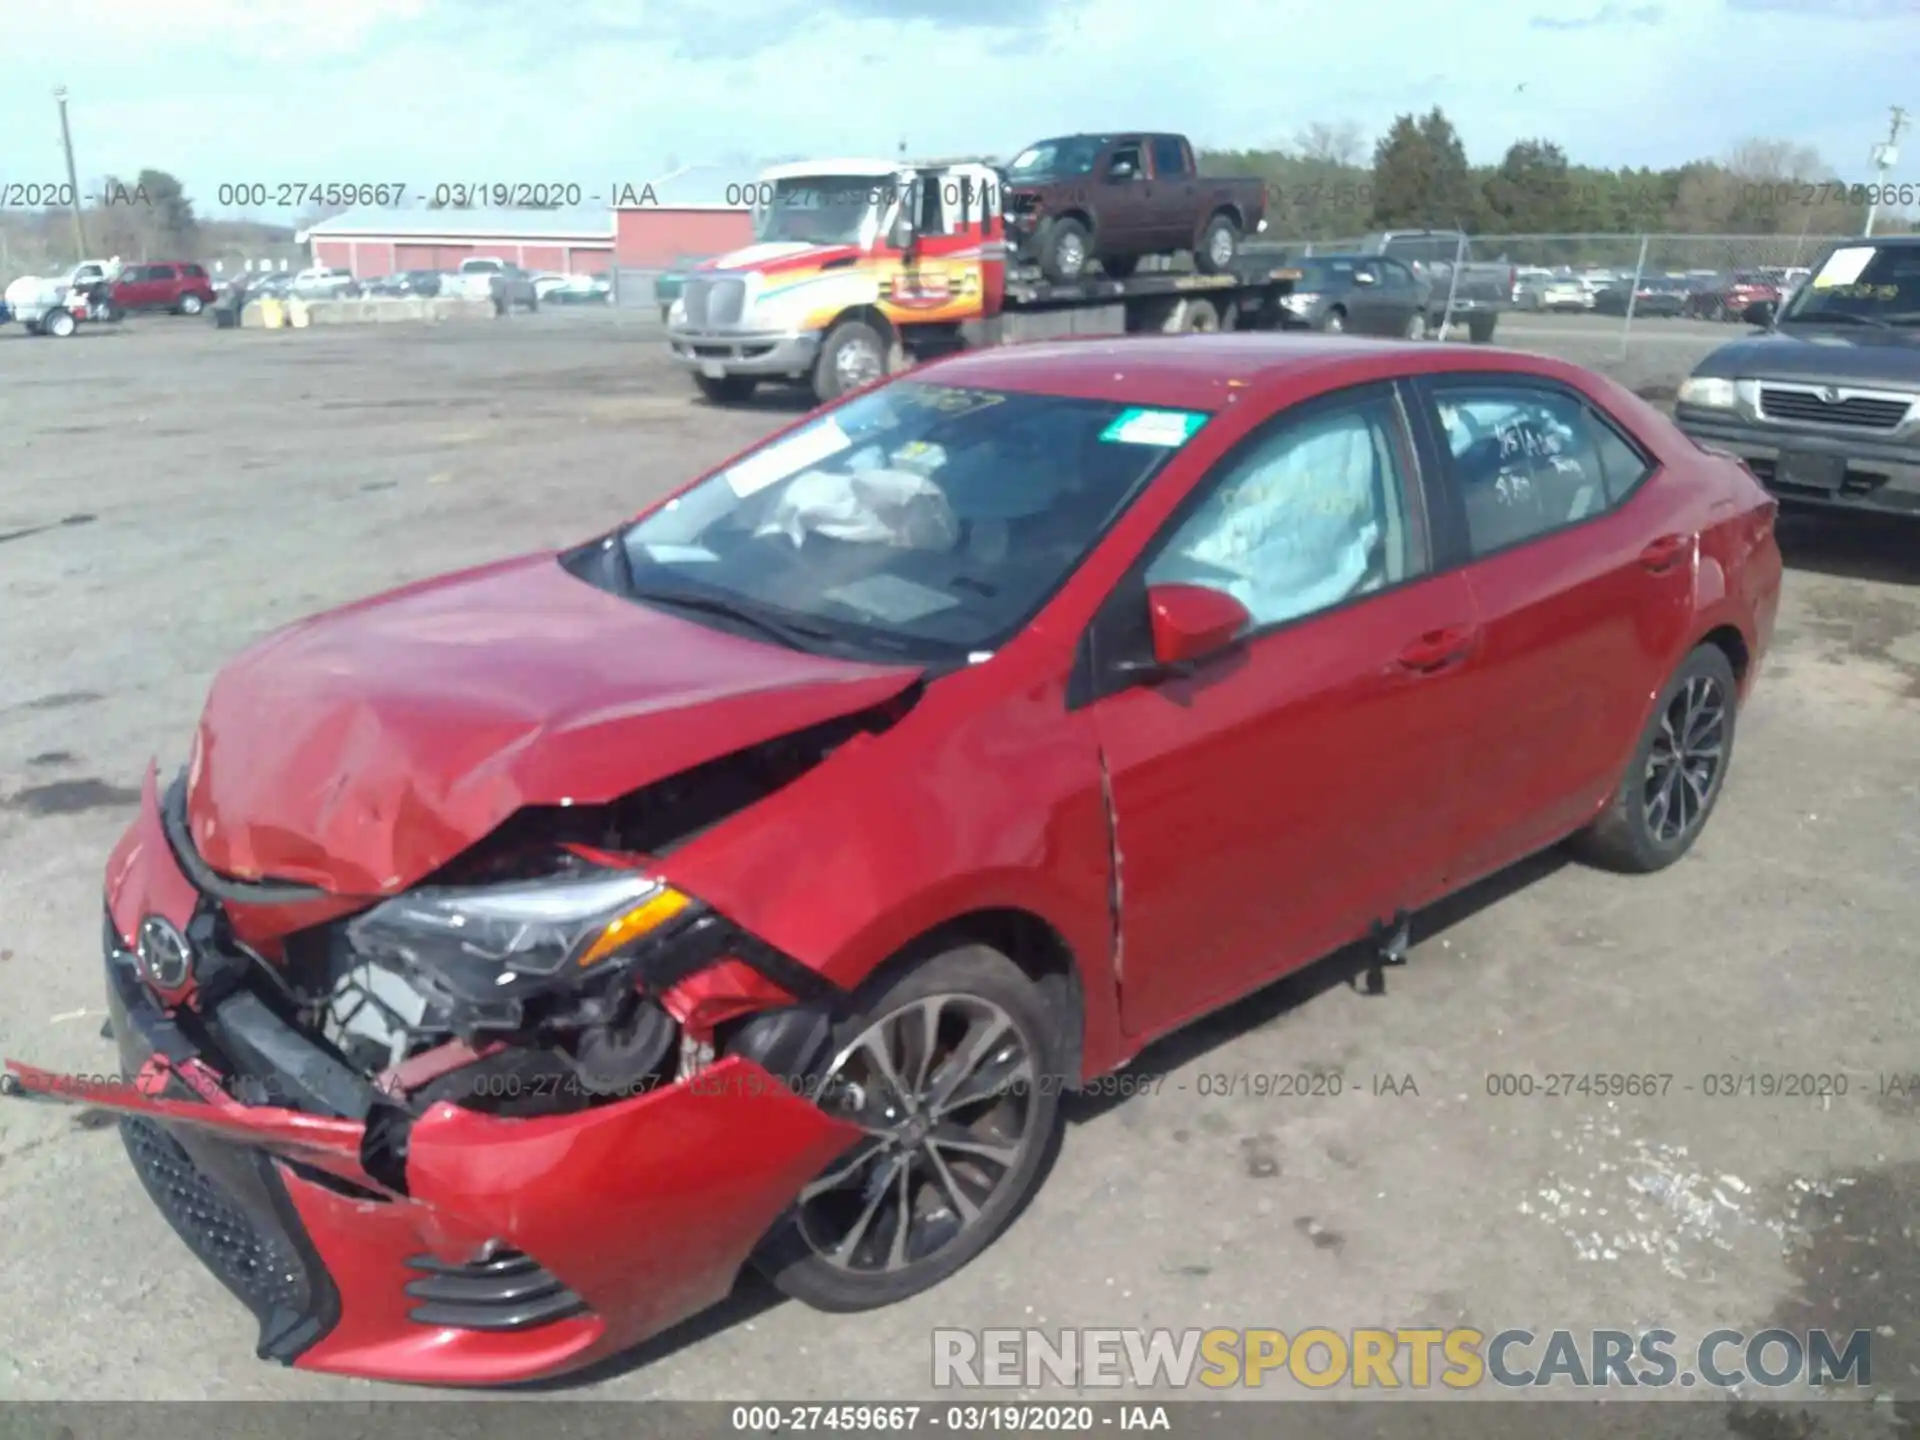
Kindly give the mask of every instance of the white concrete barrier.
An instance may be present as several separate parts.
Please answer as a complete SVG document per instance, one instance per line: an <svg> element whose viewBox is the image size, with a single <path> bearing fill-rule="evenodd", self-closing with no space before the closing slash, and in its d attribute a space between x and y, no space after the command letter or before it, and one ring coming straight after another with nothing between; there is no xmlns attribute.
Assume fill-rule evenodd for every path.
<svg viewBox="0 0 1920 1440"><path fill-rule="evenodd" d="M488 319L496 314L490 298L448 297L375 297L352 299L280 302L270 298L248 302L241 312L242 328L306 328L314 326L408 322L427 323Z"/></svg>

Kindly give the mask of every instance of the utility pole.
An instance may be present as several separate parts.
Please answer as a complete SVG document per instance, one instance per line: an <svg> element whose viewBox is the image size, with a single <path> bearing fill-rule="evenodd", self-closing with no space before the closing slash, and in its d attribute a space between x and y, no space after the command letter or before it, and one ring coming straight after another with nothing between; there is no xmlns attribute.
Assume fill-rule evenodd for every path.
<svg viewBox="0 0 1920 1440"><path fill-rule="evenodd" d="M1898 142L1902 133L1908 126L1907 112L1900 106L1892 106L1890 127L1887 142L1873 148L1872 158L1881 182L1898 162ZM1871 236L1879 207L1879 198L1885 186L1877 181L1870 193L1863 231L1863 236Z"/></svg>
<svg viewBox="0 0 1920 1440"><path fill-rule="evenodd" d="M68 178L74 234L77 247L76 263L85 261L88 253L82 210L82 197L79 190L68 112L68 92L62 85L53 91L58 107L66 170Z"/></svg>

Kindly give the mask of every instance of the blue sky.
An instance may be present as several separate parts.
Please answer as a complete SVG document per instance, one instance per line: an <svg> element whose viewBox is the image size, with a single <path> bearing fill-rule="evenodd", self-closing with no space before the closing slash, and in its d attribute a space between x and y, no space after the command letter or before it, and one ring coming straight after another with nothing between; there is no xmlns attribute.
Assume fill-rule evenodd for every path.
<svg viewBox="0 0 1920 1440"><path fill-rule="evenodd" d="M1044 134L1115 127L1185 129L1202 145L1251 146L1284 142L1311 122L1356 124L1370 141L1399 112L1440 105L1457 123L1473 160L1494 160L1512 138L1547 137L1581 162L1661 165L1722 152L1749 135L1813 145L1846 181L1869 181L1868 153L1895 102L1920 112L1920 0L1566 0L1556 9L1535 0L1372 0L1357 6L1295 0L970 0L177 0L157 11L143 0L4 0L10 79L0 91L0 184L61 179L53 84L68 84L82 181L152 165L180 175L203 214L218 211L216 187L228 182L396 182L418 192L440 182L579 182L586 197L687 164L747 165L766 155L892 154L903 136L916 153L1009 153ZM1911 131L1895 179L1920 183L1920 131Z"/></svg>

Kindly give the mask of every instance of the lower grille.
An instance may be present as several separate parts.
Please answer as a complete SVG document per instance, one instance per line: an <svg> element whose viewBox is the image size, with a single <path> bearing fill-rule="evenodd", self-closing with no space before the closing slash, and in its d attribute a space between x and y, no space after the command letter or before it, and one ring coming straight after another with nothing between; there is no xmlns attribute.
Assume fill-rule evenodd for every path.
<svg viewBox="0 0 1920 1440"><path fill-rule="evenodd" d="M197 1140L192 1154L170 1132L140 1117L121 1118L121 1136L140 1181L168 1222L198 1258L261 1321L260 1356L289 1362L329 1331L338 1313L337 1295L328 1276L297 1227L299 1222L269 1159L257 1151Z"/></svg>
<svg viewBox="0 0 1920 1440"><path fill-rule="evenodd" d="M407 1295L422 1303L410 1311L410 1318L420 1324L486 1331L518 1331L545 1325L586 1312L586 1303L532 1258L514 1249L497 1250L486 1259L453 1265L426 1254L407 1261L410 1268L424 1273L405 1287Z"/></svg>
<svg viewBox="0 0 1920 1440"><path fill-rule="evenodd" d="M1819 423L1890 431L1899 425L1910 409L1910 402L1855 396L1831 403L1810 392L1763 386L1760 391L1760 410L1768 419Z"/></svg>

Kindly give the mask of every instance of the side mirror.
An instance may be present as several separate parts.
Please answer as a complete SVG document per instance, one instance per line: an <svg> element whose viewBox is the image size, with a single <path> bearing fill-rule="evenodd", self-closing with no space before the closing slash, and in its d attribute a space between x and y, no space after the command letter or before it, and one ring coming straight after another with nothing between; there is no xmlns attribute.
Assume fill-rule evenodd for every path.
<svg viewBox="0 0 1920 1440"><path fill-rule="evenodd" d="M1110 165L1107 176L1109 182L1119 182L1130 181L1136 177L1137 173L1136 167L1132 163L1125 161L1116 161Z"/></svg>
<svg viewBox="0 0 1920 1440"><path fill-rule="evenodd" d="M1193 663L1226 647L1252 619L1242 603L1221 591L1188 584L1166 584L1149 587L1147 600L1155 666L1164 673L1178 674L1190 669Z"/></svg>

